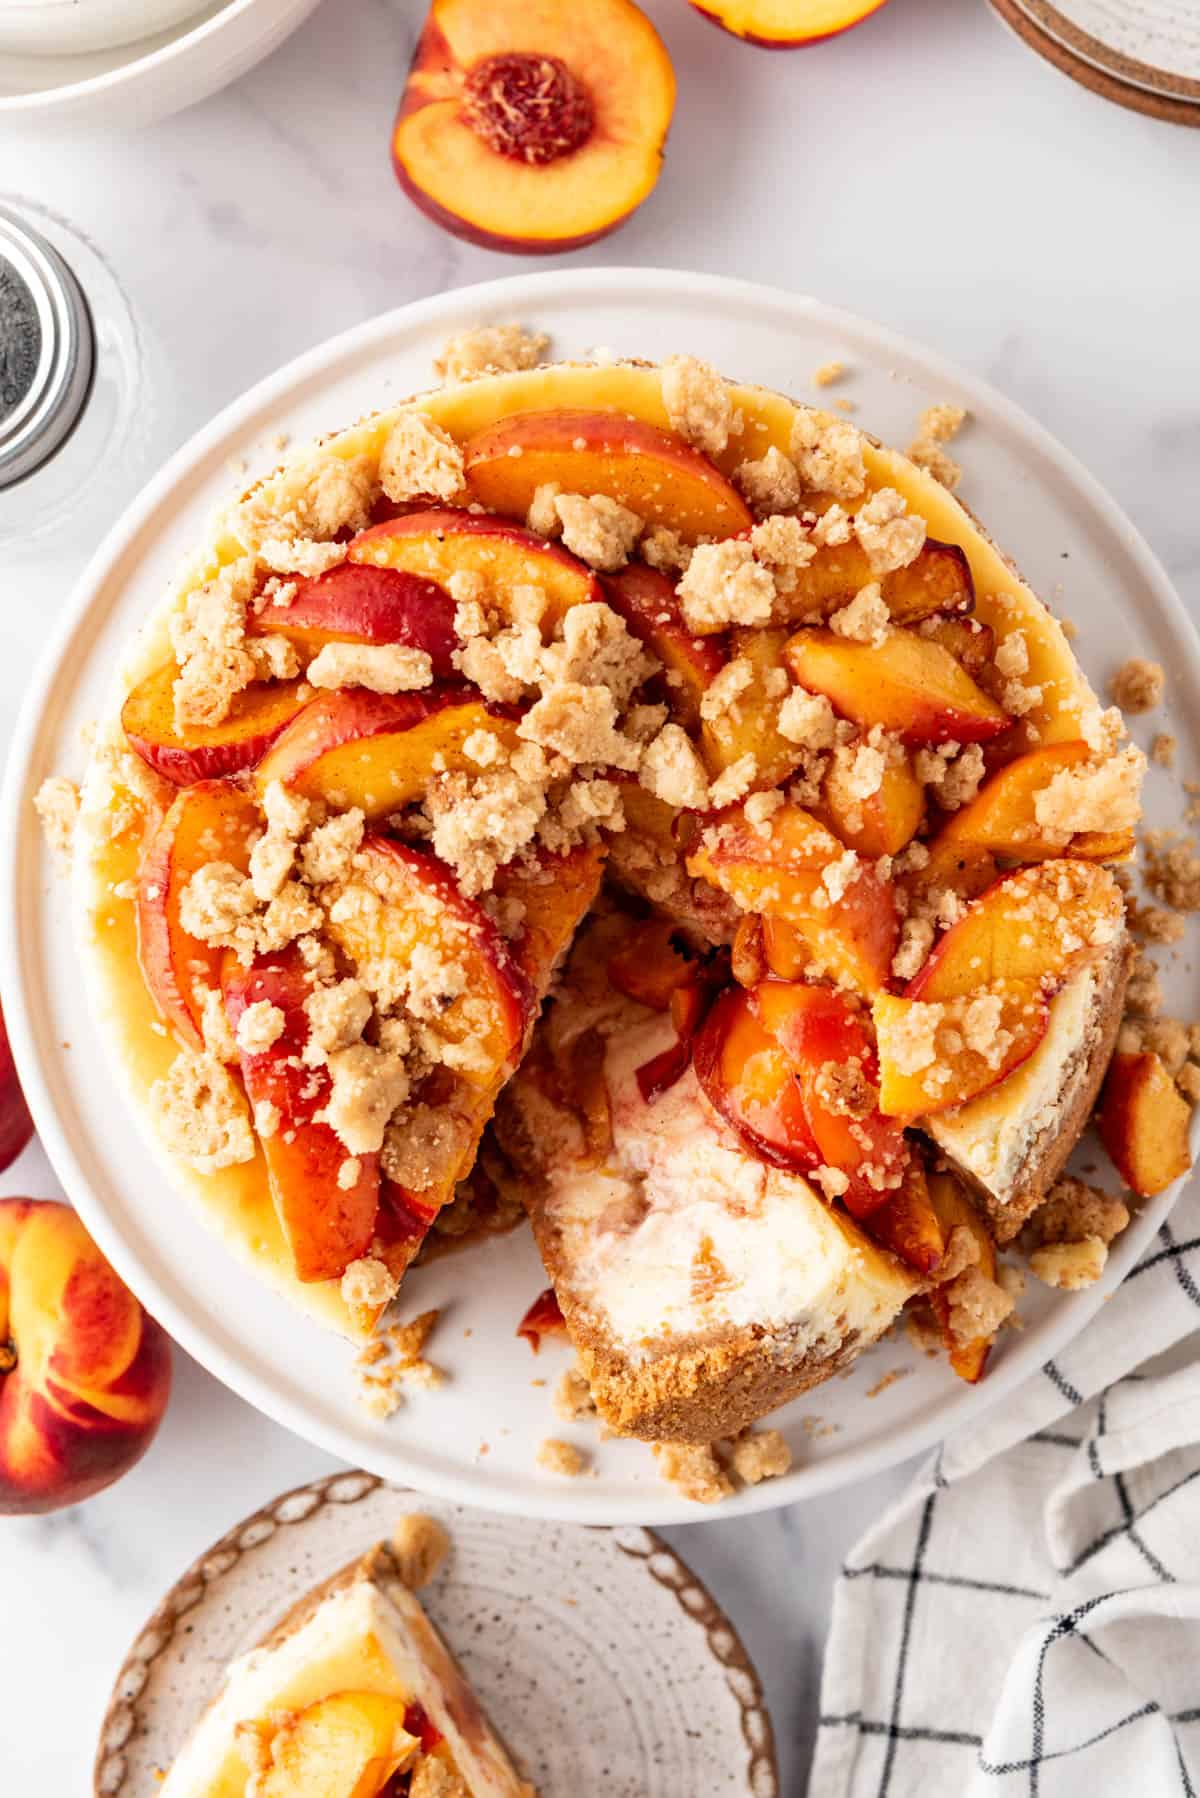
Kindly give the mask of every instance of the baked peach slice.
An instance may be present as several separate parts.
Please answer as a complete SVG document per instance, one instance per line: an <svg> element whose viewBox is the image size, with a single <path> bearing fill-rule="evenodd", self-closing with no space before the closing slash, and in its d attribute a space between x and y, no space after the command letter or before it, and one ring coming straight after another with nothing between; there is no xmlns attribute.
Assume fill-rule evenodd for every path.
<svg viewBox="0 0 1200 1798"><path fill-rule="evenodd" d="M279 635L291 641L308 661L329 643L400 644L429 653L435 679L454 679L453 652L459 643L454 628L455 603L445 588L430 578L402 569L346 561L311 579L303 580L288 604L272 603L252 614L247 622L252 633Z"/></svg>
<svg viewBox="0 0 1200 1798"><path fill-rule="evenodd" d="M970 676L976 678L995 660L996 634L993 628L973 616L942 613L922 620L920 633L949 651Z"/></svg>
<svg viewBox="0 0 1200 1798"><path fill-rule="evenodd" d="M1003 1080L1031 1055L1047 1032L1049 1004L1037 978L998 981L974 994L962 994L937 1002L881 993L872 1001L880 1074L879 1108L885 1115L911 1121L967 1102Z"/></svg>
<svg viewBox="0 0 1200 1798"><path fill-rule="evenodd" d="M910 1155L900 1186L888 1193L883 1203L864 1220L865 1228L873 1240L890 1251L921 1275L928 1276L937 1269L945 1250L945 1237L930 1195L928 1180L923 1165L915 1155Z"/></svg>
<svg viewBox="0 0 1200 1798"><path fill-rule="evenodd" d="M222 957L221 985L227 1017L235 1036L242 1016L251 1005L266 1001L283 1013L283 1030L271 1047L259 1052L240 1051L241 1076L252 1108L273 1107L277 1128L260 1138L273 1204L299 1280L306 1283L340 1278L350 1262L369 1252L379 1203L379 1154L350 1156L330 1125L317 1117L330 1098L331 1080L325 1067L306 1067L300 1059L310 1031L304 1005L315 981L294 944L281 951L258 956L247 968L231 950ZM340 1174L349 1160L354 1177L350 1186L342 1186Z"/></svg>
<svg viewBox="0 0 1200 1798"><path fill-rule="evenodd" d="M359 806L370 820L382 817L422 797L437 771L475 770L476 765L464 752L464 742L478 730L494 732L512 749L517 745L515 717L485 704L474 689L461 683L389 696L357 688L323 693L310 700L260 762L254 778L260 794L275 780L308 798L320 798L340 810Z"/></svg>
<svg viewBox="0 0 1200 1798"><path fill-rule="evenodd" d="M956 1228L967 1229L975 1240L978 1253L976 1265L985 1278L995 1282L997 1267L995 1245L983 1219L972 1203L960 1181L947 1171L928 1175L928 1192L946 1242ZM976 1383L982 1376L994 1337L981 1336L962 1342L950 1330L950 1307L943 1288L935 1287L930 1296L930 1302L941 1329L952 1370L968 1383Z"/></svg>
<svg viewBox="0 0 1200 1798"><path fill-rule="evenodd" d="M924 966L905 989L905 998L939 1003L992 988L999 982L1040 982L1049 993L1089 960L1104 953L1125 925L1121 890L1107 870L1090 862L1063 858L1043 861L1000 877L971 903L933 949Z"/></svg>
<svg viewBox="0 0 1200 1798"><path fill-rule="evenodd" d="M969 563L961 547L928 539L912 563L879 576L873 572L866 551L853 537L845 543L820 547L811 563L795 572L794 583L781 597L779 607L781 623L819 622L850 601L861 588L877 580L893 621L907 626L927 619L969 612L976 598Z"/></svg>
<svg viewBox="0 0 1200 1798"><path fill-rule="evenodd" d="M729 894L742 910L785 922L799 934L814 965L869 998L887 984L899 929L892 892L868 861L859 861L835 899L823 878L832 865L842 862L848 851L824 825L801 808L787 802L768 819L769 828L762 833L747 821L740 806L716 816L687 863L688 871Z"/></svg>
<svg viewBox="0 0 1200 1798"><path fill-rule="evenodd" d="M853 793L839 763L835 760L827 771L817 812L846 846L870 857L898 855L916 835L924 814L924 790L908 757L887 760L878 789L864 799Z"/></svg>
<svg viewBox="0 0 1200 1798"><path fill-rule="evenodd" d="M709 773L714 779L749 753L755 757L754 788L764 790L780 785L800 766L802 755L797 745L783 735L778 726L780 704L790 687L785 680L782 695L774 687L780 673L786 674L782 658L788 632L781 629L736 629L732 634L731 655L749 663L754 675L730 709L703 723L700 735L701 753Z"/></svg>
<svg viewBox="0 0 1200 1798"><path fill-rule="evenodd" d="M666 525L692 543L702 538L726 538L750 529L752 518L741 495L710 461L676 433L610 411L554 410L522 413L479 432L464 445L464 460L468 487L475 498L494 512L524 519L537 487L554 482L566 493L585 496L604 495L624 505L648 523Z"/></svg>
<svg viewBox="0 0 1200 1798"><path fill-rule="evenodd" d="M310 691L301 681L255 682L236 695L227 718L220 725L176 727L173 689L179 670L172 661L135 685L123 703L121 721L129 746L158 774L176 786L233 775L255 766L273 742L301 710Z"/></svg>
<svg viewBox="0 0 1200 1798"><path fill-rule="evenodd" d="M270 1732L263 1735L264 1763L252 1782L257 1798L300 1798L300 1794L321 1792L339 1798L381 1798L395 1775L408 1769L420 1751L421 1739L406 1729L406 1700L367 1690L341 1690L294 1711L280 1711Z"/></svg>
<svg viewBox="0 0 1200 1798"><path fill-rule="evenodd" d="M968 743L989 741L1009 728L1013 719L973 681L950 652L937 643L904 628L896 628L878 645L847 639L828 629L802 629L787 642L786 659L796 682L810 692L825 694L838 714L865 727L881 725L909 744Z"/></svg>
<svg viewBox="0 0 1200 1798"><path fill-rule="evenodd" d="M637 562L605 578L603 584L607 601L623 618L629 631L663 664L667 698L674 718L690 730L700 724L700 703L705 691L720 672L728 657L719 639L696 636L686 628L673 583L661 573Z"/></svg>
<svg viewBox="0 0 1200 1798"><path fill-rule="evenodd" d="M929 844L931 863L935 870L959 857L967 860L989 856L1028 862L1064 855L1079 856L1097 861L1124 860L1134 847L1131 832L1050 832L1037 822L1036 799L1061 771L1090 762L1094 754L1085 741L1076 739L1036 747L1001 768L982 786L975 799L952 816Z"/></svg>
<svg viewBox="0 0 1200 1798"><path fill-rule="evenodd" d="M1148 1052L1115 1054L1107 1073L1096 1116L1097 1133L1119 1174L1133 1192L1144 1198L1153 1197L1187 1172L1191 1164L1189 1140L1190 1110L1159 1055Z"/></svg>
<svg viewBox="0 0 1200 1798"><path fill-rule="evenodd" d="M798 48L841 33L859 23L884 4L886 0L690 0L696 11L728 32L758 46L781 50Z"/></svg>
<svg viewBox="0 0 1200 1798"><path fill-rule="evenodd" d="M545 254L591 243L617 227L646 199L657 181L675 100L675 78L668 54L652 24L630 0L590 0L586 6L564 6L557 0L433 0L404 91L392 137L393 164L402 188L422 211L453 234L492 249Z"/></svg>
<svg viewBox="0 0 1200 1798"><path fill-rule="evenodd" d="M516 586L537 585L546 597L545 629L555 626L572 605L600 601L603 596L596 576L573 555L510 521L446 508L416 511L371 527L352 540L347 551L348 563L403 573L448 586L455 573L478 575L485 583L487 606L503 613L508 597Z"/></svg>
<svg viewBox="0 0 1200 1798"><path fill-rule="evenodd" d="M203 1047L202 1018L204 992L219 986L222 951L191 936L180 923L180 901L184 887L201 866L213 861L226 861L244 873L248 870L252 844L263 825L258 809L247 792L227 781L202 781L179 792L146 847L138 873L136 903L138 957L144 979L166 1022L183 1043L198 1050Z"/></svg>

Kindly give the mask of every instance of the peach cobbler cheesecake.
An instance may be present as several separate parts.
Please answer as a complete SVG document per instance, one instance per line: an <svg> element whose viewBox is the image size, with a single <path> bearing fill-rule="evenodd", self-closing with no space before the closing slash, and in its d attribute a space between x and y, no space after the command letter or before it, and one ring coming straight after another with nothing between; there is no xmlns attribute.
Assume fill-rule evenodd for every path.
<svg viewBox="0 0 1200 1798"><path fill-rule="evenodd" d="M445 358L463 377L306 449L232 506L138 643L82 794L94 948L125 1065L170 1162L229 1241L288 1293L352 1335L369 1335L418 1253L505 1201L527 1210L563 1316L606 1422L623 1432L692 1443L727 1435L846 1364L907 1306L933 1318L958 1370L974 1379L1012 1302L995 1256L1047 1199L1092 1108L1114 1045L1131 953L1119 869L1132 858L1144 757L1087 685L1062 628L939 479L950 458L901 456L837 416L724 380L702 363L539 366L520 330L493 327ZM1186 1166L1187 1105L1142 1070L1113 1097L1111 1137L1166 1144L1139 1191ZM942 408L925 429L935 450L957 421Z"/></svg>

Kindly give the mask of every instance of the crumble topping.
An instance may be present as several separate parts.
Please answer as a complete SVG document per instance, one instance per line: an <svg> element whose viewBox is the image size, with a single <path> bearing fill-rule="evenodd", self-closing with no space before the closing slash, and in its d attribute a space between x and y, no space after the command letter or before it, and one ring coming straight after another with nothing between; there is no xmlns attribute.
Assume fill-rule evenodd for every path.
<svg viewBox="0 0 1200 1798"><path fill-rule="evenodd" d="M842 378L846 371L844 362L835 359L825 362L817 367L812 376L812 383L819 388L824 388L834 384Z"/></svg>
<svg viewBox="0 0 1200 1798"><path fill-rule="evenodd" d="M1132 744L1106 761L1061 768L1033 798L1036 823L1050 830L1067 832L1084 831L1124 832L1132 830L1140 817L1140 787L1146 764L1145 755Z"/></svg>
<svg viewBox="0 0 1200 1798"><path fill-rule="evenodd" d="M750 534L750 542L756 559L770 570L780 595L794 591L797 573L814 560L817 550L810 533L797 517L773 513L754 526Z"/></svg>
<svg viewBox="0 0 1200 1798"><path fill-rule="evenodd" d="M1108 1245L1097 1235L1077 1241L1051 1243L1032 1252L1029 1262L1030 1269L1041 1282L1052 1287L1068 1290L1079 1290L1095 1282L1102 1274L1108 1258Z"/></svg>
<svg viewBox="0 0 1200 1798"><path fill-rule="evenodd" d="M700 712L702 720L712 722L728 714L738 717L741 712L737 702L743 693L754 684L756 673L754 665L748 656L741 655L729 661L701 695Z"/></svg>
<svg viewBox="0 0 1200 1798"><path fill-rule="evenodd" d="M967 418L965 409L946 403L940 403L925 409L920 415L916 433L906 452L910 460L924 469L951 491L957 487L963 471L944 447L957 433Z"/></svg>
<svg viewBox="0 0 1200 1798"><path fill-rule="evenodd" d="M671 805L694 810L706 809L710 800L706 771L694 746L682 727L674 723L666 723L642 754L639 771L640 784L653 795Z"/></svg>
<svg viewBox="0 0 1200 1798"><path fill-rule="evenodd" d="M804 487L814 492L831 494L835 500L854 500L862 494L866 486L866 472L863 457L863 440L858 430L847 421L824 418L812 411L801 409L796 414L791 430L790 453Z"/></svg>
<svg viewBox="0 0 1200 1798"><path fill-rule="evenodd" d="M390 1545L401 1581L411 1591L421 1590L429 1584L444 1564L450 1552L451 1540L449 1533L437 1519L422 1513L410 1513L400 1517L392 1531Z"/></svg>
<svg viewBox="0 0 1200 1798"><path fill-rule="evenodd" d="M470 1798L467 1788L459 1774L433 1755L422 1755L414 1767L409 1786L408 1798Z"/></svg>
<svg viewBox="0 0 1200 1798"><path fill-rule="evenodd" d="M560 494L555 497L554 504L561 526L562 540L567 549L598 572L615 572L626 564L643 530L643 522L633 511L605 495L583 496L575 494Z"/></svg>
<svg viewBox="0 0 1200 1798"><path fill-rule="evenodd" d="M63 776L50 776L43 780L34 798L34 806L40 822L45 840L52 853L64 864L70 863L80 807L80 795L76 786Z"/></svg>
<svg viewBox="0 0 1200 1798"><path fill-rule="evenodd" d="M881 488L870 496L854 515L853 531L867 557L873 574L883 574L909 565L923 549L926 536L926 526L923 518L908 511L906 500L895 489Z"/></svg>
<svg viewBox="0 0 1200 1798"><path fill-rule="evenodd" d="M342 1299L351 1310L385 1308L398 1292L398 1283L385 1264L373 1256L364 1256L350 1262L342 1276L340 1287Z"/></svg>
<svg viewBox="0 0 1200 1798"><path fill-rule="evenodd" d="M1015 1307L1014 1298L1003 1286L987 1277L977 1265L969 1265L944 1285L942 1290L948 1302L947 1324L951 1337L958 1343L964 1345L980 1337L991 1337L1012 1314Z"/></svg>
<svg viewBox="0 0 1200 1798"><path fill-rule="evenodd" d="M586 1455L575 1445L553 1438L547 1438L539 1445L536 1456L537 1464L547 1471L563 1477L574 1478L585 1472L588 1464Z"/></svg>
<svg viewBox="0 0 1200 1798"><path fill-rule="evenodd" d="M795 464L775 446L770 446L763 457L745 461L734 471L734 482L755 513L765 515L790 512L800 505L801 497L801 483Z"/></svg>
<svg viewBox="0 0 1200 1798"><path fill-rule="evenodd" d="M746 1431L733 1442L730 1459L733 1472L746 1484L753 1485L769 1478L779 1477L790 1470L793 1459L791 1450L780 1432L774 1429L757 1432Z"/></svg>
<svg viewBox="0 0 1200 1798"><path fill-rule="evenodd" d="M465 484L463 452L450 435L423 413L413 411L402 413L388 434L380 454L379 479L384 495L398 503L418 497L428 497L449 502L460 496Z"/></svg>
<svg viewBox="0 0 1200 1798"><path fill-rule="evenodd" d="M191 725L208 726L223 723L237 695L255 678L256 664L245 643L246 610L256 582L256 560L249 554L223 567L213 578L188 592L182 607L172 615L168 634L180 670L173 687L176 726L182 730Z"/></svg>
<svg viewBox="0 0 1200 1798"><path fill-rule="evenodd" d="M652 1444L652 1451L662 1477L684 1497L699 1503L712 1504L732 1495L735 1487L711 1446L663 1442Z"/></svg>
<svg viewBox="0 0 1200 1798"><path fill-rule="evenodd" d="M553 1403L556 1414L565 1421L573 1422L597 1415L597 1408L587 1379L578 1367L564 1370L554 1394Z"/></svg>
<svg viewBox="0 0 1200 1798"><path fill-rule="evenodd" d="M529 530L549 541L560 537L562 528L556 502L562 490L559 482L549 481L538 485L534 490L527 513L527 526Z"/></svg>
<svg viewBox="0 0 1200 1798"><path fill-rule="evenodd" d="M732 624L752 626L769 623L776 598L776 584L770 570L756 560L752 543L730 538L720 543L697 545L677 590L686 628L700 635L715 633Z"/></svg>
<svg viewBox="0 0 1200 1798"><path fill-rule="evenodd" d="M255 1159L256 1144L241 1089L222 1062L209 1054L181 1050L166 1075L151 1085L150 1099L165 1146L195 1171L207 1173Z"/></svg>
<svg viewBox="0 0 1200 1798"><path fill-rule="evenodd" d="M240 1017L235 1038L237 1046L242 1053L252 1055L266 1052L279 1038L285 1029L285 1018L283 1012L268 1000L259 1000L247 1007Z"/></svg>
<svg viewBox="0 0 1200 1798"><path fill-rule="evenodd" d="M365 644L335 642L324 645L307 669L306 677L310 684L320 689L335 690L348 687L361 687L377 693L390 694L428 687L433 679L431 658L425 651L398 644Z"/></svg>
<svg viewBox="0 0 1200 1798"><path fill-rule="evenodd" d="M550 340L548 334L529 331L515 321L492 325L471 327L452 335L444 342L433 363L435 373L447 383L466 381L488 374L526 370L537 366L549 348Z"/></svg>
<svg viewBox="0 0 1200 1798"><path fill-rule="evenodd" d="M850 602L831 615L827 624L835 634L876 647L886 640L892 630L890 614L878 582L872 582L861 588Z"/></svg>
<svg viewBox="0 0 1200 1798"><path fill-rule="evenodd" d="M682 573L688 567L693 553L692 549L677 532L663 525L655 525L648 530L641 540L640 553L644 561L653 568L666 573Z"/></svg>
<svg viewBox="0 0 1200 1798"><path fill-rule="evenodd" d="M1075 1246L1095 1241L1107 1246L1130 1222L1130 1212L1122 1200L1073 1177L1067 1176L1060 1179L1023 1228L1021 1245L1029 1251L1050 1247ZM1186 1035L1184 1031L1184 1051L1186 1055Z"/></svg>
<svg viewBox="0 0 1200 1798"><path fill-rule="evenodd" d="M777 729L786 739L807 750L823 750L831 747L835 741L836 721L831 703L825 695L809 693L799 687L793 687L780 706L777 721Z"/></svg>
<svg viewBox="0 0 1200 1798"><path fill-rule="evenodd" d="M743 416L734 405L727 382L708 364L686 354L667 357L662 367L661 390L671 427L706 455L717 456L725 449L731 433L740 430Z"/></svg>
<svg viewBox="0 0 1200 1798"><path fill-rule="evenodd" d="M1155 735L1151 744L1150 758L1155 764L1167 768L1174 768L1177 749L1177 741L1174 734L1161 732Z"/></svg>
<svg viewBox="0 0 1200 1798"><path fill-rule="evenodd" d="M736 802L748 793L758 775L757 757L751 752L747 752L726 768L710 786L708 800L709 805L714 808L722 808Z"/></svg>
<svg viewBox="0 0 1200 1798"><path fill-rule="evenodd" d="M1165 676L1161 665L1142 657L1133 657L1122 664L1110 679L1109 692L1117 706L1125 713L1138 714L1154 709L1161 701L1165 685Z"/></svg>

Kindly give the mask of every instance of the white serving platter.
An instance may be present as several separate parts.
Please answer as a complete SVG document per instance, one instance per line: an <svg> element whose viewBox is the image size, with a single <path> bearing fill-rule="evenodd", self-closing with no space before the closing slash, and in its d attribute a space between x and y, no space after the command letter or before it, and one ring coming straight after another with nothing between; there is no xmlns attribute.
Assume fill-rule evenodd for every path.
<svg viewBox="0 0 1200 1798"><path fill-rule="evenodd" d="M696 274L621 269L531 275L459 291L371 320L301 358L251 390L182 449L113 529L88 567L31 688L9 760L0 837L0 988L25 1089L56 1172L108 1256L173 1335L219 1378L276 1420L348 1462L452 1501L581 1523L667 1523L769 1508L847 1484L927 1447L1004 1397L1079 1330L1148 1244L1176 1193L1150 1202L1116 1245L1104 1279L1083 1294L1059 1294L1029 1283L1023 1332L1006 1332L980 1385L971 1389L897 1335L861 1358L856 1368L777 1414L795 1452L795 1469L706 1513L662 1485L643 1444L604 1441L554 1418L549 1397L568 1353L548 1344L536 1361L513 1330L545 1276L524 1232L434 1264L411 1277L411 1310L438 1305L444 1313L431 1354L452 1376L440 1391L416 1394L390 1421L373 1420L356 1404L351 1348L300 1316L229 1255L167 1182L130 1109L85 994L68 884L57 877L35 826L30 797L47 772L79 774L85 757L80 731L103 709L123 648L229 493L275 465L280 433L303 440L429 385L432 354L447 334L472 323L520 318L550 332L558 356L699 353L728 373L812 399L811 371L835 358L848 369L835 394L854 402L856 419L888 442L907 443L921 406L952 400L972 413L957 452L966 470L962 493L1040 594L1079 625L1078 654L1097 688L1125 656L1150 654L1170 670L1169 703L1151 722L1176 734L1183 767L1200 766L1200 646L1159 564L1117 506L1069 453L998 393L914 343L806 297ZM592 1453L591 1473L559 1480L535 1466L537 1445L551 1434L572 1439ZM1146 787L1150 822L1176 824L1183 807L1177 780L1155 768ZM1171 970L1172 1010L1200 1016L1200 980L1184 949ZM896 1368L906 1376L870 1394Z"/></svg>

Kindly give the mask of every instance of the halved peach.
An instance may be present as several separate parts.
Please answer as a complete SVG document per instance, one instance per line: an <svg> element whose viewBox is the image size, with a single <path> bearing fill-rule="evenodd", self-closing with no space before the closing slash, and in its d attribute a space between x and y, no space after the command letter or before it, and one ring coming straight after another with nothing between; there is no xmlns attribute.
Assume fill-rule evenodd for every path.
<svg viewBox="0 0 1200 1798"><path fill-rule="evenodd" d="M562 410L518 415L482 431L465 444L464 457L468 485L475 498L494 511L523 519L538 486L556 482L564 492L586 496L605 495L629 508L646 522L667 525L691 542L704 537L725 538L749 529L753 519L739 493L710 461L673 432L611 412Z"/></svg>
<svg viewBox="0 0 1200 1798"><path fill-rule="evenodd" d="M674 717L690 730L700 723L700 702L704 692L720 672L727 659L723 644L716 638L699 638L687 631L673 584L661 573L642 564L635 562L604 580L605 594L611 606L623 617L630 633L642 641L664 666L667 697Z"/></svg>
<svg viewBox="0 0 1200 1798"><path fill-rule="evenodd" d="M784 668L782 657L787 638L786 630L738 629L733 632L731 654L749 663L754 673L750 684L740 693L731 709L703 723L700 738L701 752L709 772L714 778L748 754L755 756L754 788L764 790L781 784L801 764L801 750L778 729L779 706L791 685L785 685L783 695L774 690L774 680Z"/></svg>
<svg viewBox="0 0 1200 1798"><path fill-rule="evenodd" d="M937 643L903 628L894 628L882 643L873 645L845 638L827 629L802 629L788 643L785 656L796 681L808 691L825 694L840 715L866 727L881 725L912 744L985 742L1008 729L1013 720L969 676L949 651Z"/></svg>
<svg viewBox="0 0 1200 1798"><path fill-rule="evenodd" d="M787 802L773 814L764 833L748 823L740 806L719 815L687 862L688 871L728 893L743 910L786 921L800 933L813 960L839 981L870 997L887 984L899 929L892 892L867 860L858 864L849 883L834 900L822 879L824 872L847 853L837 837L803 809Z"/></svg>
<svg viewBox="0 0 1200 1798"><path fill-rule="evenodd" d="M1159 1056L1149 1052L1115 1054L1109 1067L1096 1116L1097 1133L1121 1177L1134 1193L1146 1198L1154 1196L1188 1171L1191 1161L1189 1141L1190 1109Z"/></svg>
<svg viewBox="0 0 1200 1798"><path fill-rule="evenodd" d="M860 22L884 4L886 0L690 0L694 8L713 23L753 44L772 49L793 49L839 34Z"/></svg>
<svg viewBox="0 0 1200 1798"><path fill-rule="evenodd" d="M179 787L202 780L217 779L254 767L272 743L301 710L310 691L301 681L253 683L235 697L228 716L220 725L176 727L173 688L180 671L172 661L134 686L122 706L122 724L128 743L155 772Z"/></svg>
<svg viewBox="0 0 1200 1798"><path fill-rule="evenodd" d="M515 718L487 705L470 686L448 684L432 689L388 695L357 688L322 693L308 702L259 763L254 780L261 793L275 779L308 798L320 798L339 809L360 806L369 819L380 818L422 797L436 771L475 769L462 744L477 730L493 731L512 749L517 744Z"/></svg>
<svg viewBox="0 0 1200 1798"><path fill-rule="evenodd" d="M343 642L405 645L430 654L435 679L454 679L453 653L458 641L454 629L455 602L442 586L431 579L400 569L346 561L301 584L287 605L272 603L250 617L252 632L286 637L309 659L330 642Z"/></svg>
<svg viewBox="0 0 1200 1798"><path fill-rule="evenodd" d="M198 1049L204 1045L201 1024L204 991L218 986L222 951L197 940L183 929L179 916L181 892L196 871L210 861L225 861L246 873L253 837L261 828L260 812L248 794L228 781L203 781L182 790L169 808L147 846L138 873L136 904L138 955L143 977L166 1022L186 1045Z"/></svg>
<svg viewBox="0 0 1200 1798"><path fill-rule="evenodd" d="M630 0L589 0L587 7L563 6L552 0L433 0L411 67L392 137L393 166L404 190L423 212L456 235L493 249L548 253L588 244L615 228L645 200L657 181L675 100L675 77L666 49L651 23Z"/></svg>
<svg viewBox="0 0 1200 1798"><path fill-rule="evenodd" d="M946 1241L956 1227L968 1229L975 1241L978 1252L976 1265L985 1278L994 1281L996 1277L996 1256L995 1245L982 1217L971 1202L961 1182L951 1173L937 1172L928 1177L929 1195ZM980 1336L963 1343L952 1335L949 1326L949 1303L942 1288L935 1288L930 1295L930 1302L941 1327L952 1369L968 1383L976 1383L981 1377L994 1339L990 1336Z"/></svg>
<svg viewBox="0 0 1200 1798"><path fill-rule="evenodd" d="M928 539L911 564L876 576L866 552L853 536L845 543L822 546L808 565L796 571L793 584L779 600L780 620L792 624L821 621L852 599L861 588L877 580L890 615L896 624L911 625L926 619L968 612L974 603L974 589L969 563L961 547Z"/></svg>
<svg viewBox="0 0 1200 1798"><path fill-rule="evenodd" d="M353 539L346 552L349 563L398 571L434 581L446 588L455 573L478 575L485 582L485 604L503 614L514 587L535 584L546 595L545 629L556 625L571 605L599 601L603 596L596 576L574 556L511 521L450 509L416 511L371 527Z"/></svg>
<svg viewBox="0 0 1200 1798"><path fill-rule="evenodd" d="M835 760L827 771L817 812L846 846L870 857L899 854L916 835L924 813L924 790L907 756L897 759L889 757L883 770L880 786L865 799L855 796L839 763Z"/></svg>
<svg viewBox="0 0 1200 1798"><path fill-rule="evenodd" d="M379 1198L379 1155L360 1154L353 1184L344 1188L338 1178L349 1156L330 1125L316 1118L329 1099L332 1081L325 1067L309 1068L299 1060L310 1030L304 1005L314 981L294 944L282 951L259 956L246 968L230 950L222 958L221 982L226 1012L235 1035L243 1013L252 1005L265 1000L283 1013L285 1028L265 1052L240 1052L241 1075L252 1107L274 1106L279 1127L260 1138L273 1202L299 1281L310 1282L339 1278L350 1262L366 1254L372 1242Z"/></svg>
<svg viewBox="0 0 1200 1798"><path fill-rule="evenodd" d="M1124 909L1121 890L1106 869L1081 859L1047 860L1002 876L974 901L934 947L924 966L906 988L906 998L941 1002L990 988L1000 981L1040 981L1047 992L1067 979L1076 968L1105 951L1123 927Z"/></svg>
<svg viewBox="0 0 1200 1798"><path fill-rule="evenodd" d="M420 1737L406 1729L407 1701L370 1690L340 1690L293 1711L279 1711L273 1732L262 1741L267 1762L252 1781L257 1798L299 1798L299 1794L319 1792L335 1798L380 1798L396 1774L409 1767L421 1749Z"/></svg>
<svg viewBox="0 0 1200 1798"><path fill-rule="evenodd" d="M880 992L872 1002L880 1072L880 1110L888 1116L911 1120L963 1104L1003 1080L1034 1052L1048 1028L1049 1007L1039 979L1000 980L975 994L962 994L938 1003ZM983 1050L970 1042L969 1011L983 997L996 1002L987 1012L989 1041ZM934 1057L924 1065L914 1066L913 1039L927 1041Z"/></svg>
<svg viewBox="0 0 1200 1798"><path fill-rule="evenodd" d="M514 1064L534 1005L533 991L502 934L481 905L461 894L451 871L435 856L381 836L367 836L345 886L369 888L381 902L375 906L338 906L339 887L330 888L327 933L355 971L367 971L369 989L386 992L388 981L397 984L393 999L406 999L411 1010L419 1004L435 1023L439 1037L457 1046L470 1045L476 1053L461 1073L472 1085L490 1086L497 1074ZM408 972L419 959L422 965L420 997L408 990ZM425 989L445 970L445 991L432 993Z"/></svg>
<svg viewBox="0 0 1200 1798"><path fill-rule="evenodd" d="M889 1250L924 1277L932 1274L940 1263L945 1247L944 1234L931 1199L926 1171L916 1155L910 1155L900 1186L888 1193L883 1203L864 1220L866 1230L873 1240Z"/></svg>

